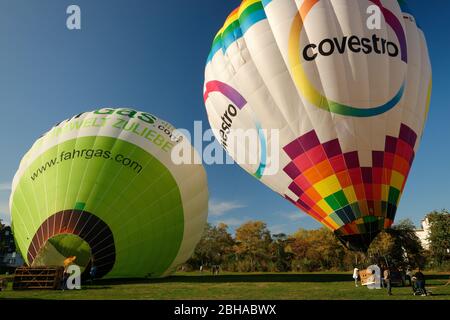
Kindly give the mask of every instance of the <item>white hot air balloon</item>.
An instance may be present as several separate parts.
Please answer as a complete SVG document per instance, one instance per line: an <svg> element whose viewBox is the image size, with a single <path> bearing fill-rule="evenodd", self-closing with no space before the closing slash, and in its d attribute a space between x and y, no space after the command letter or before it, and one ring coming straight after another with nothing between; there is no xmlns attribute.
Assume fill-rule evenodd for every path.
<svg viewBox="0 0 450 320"><path fill-rule="evenodd" d="M352 249L365 251L379 231L391 226L421 137L427 116L431 92L431 67L424 35L404 1L387 0L246 0L228 18L215 38L206 66L204 95L209 121L219 140L242 167L282 196L335 232L342 242ZM257 129L259 133L258 163L254 164L238 161L236 153L247 147L238 144L236 148L229 148L228 142L233 140L234 129ZM266 174L267 160L279 156L280 170L275 174ZM261 130L279 130L279 148L273 148L270 137L264 136ZM369 28L371 19L377 18L379 12L380 29Z"/></svg>

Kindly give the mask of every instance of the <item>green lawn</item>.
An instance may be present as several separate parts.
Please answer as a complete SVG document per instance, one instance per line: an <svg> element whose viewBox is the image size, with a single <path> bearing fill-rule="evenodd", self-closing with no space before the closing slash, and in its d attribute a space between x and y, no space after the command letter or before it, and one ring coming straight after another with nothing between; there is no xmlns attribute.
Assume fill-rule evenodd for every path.
<svg viewBox="0 0 450 320"><path fill-rule="evenodd" d="M166 279L146 280L100 281L94 285L84 286L82 290L74 291L13 291L10 284L7 290L0 293L0 299L107 299L156 299L160 300L171 299L187 300L196 299L247 299L251 300L274 299L286 300L329 299L380 300L384 299L395 300L413 299L418 300L450 300L450 285L444 286L450 280L450 274L427 274L427 288L433 292L432 296L425 297L413 296L410 287L393 287L393 296L388 296L385 290L369 290L365 287L355 288L351 274L347 273L253 273L249 274L237 273L227 273L214 277L206 273L179 273Z"/></svg>

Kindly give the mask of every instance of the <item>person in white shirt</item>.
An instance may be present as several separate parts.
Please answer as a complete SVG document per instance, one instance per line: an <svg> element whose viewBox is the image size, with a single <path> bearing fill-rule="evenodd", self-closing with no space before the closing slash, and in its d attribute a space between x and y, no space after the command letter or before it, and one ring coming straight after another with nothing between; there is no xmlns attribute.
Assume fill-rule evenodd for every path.
<svg viewBox="0 0 450 320"><path fill-rule="evenodd" d="M358 287L359 270L359 269L355 267L354 269L353 276L355 283L355 287Z"/></svg>

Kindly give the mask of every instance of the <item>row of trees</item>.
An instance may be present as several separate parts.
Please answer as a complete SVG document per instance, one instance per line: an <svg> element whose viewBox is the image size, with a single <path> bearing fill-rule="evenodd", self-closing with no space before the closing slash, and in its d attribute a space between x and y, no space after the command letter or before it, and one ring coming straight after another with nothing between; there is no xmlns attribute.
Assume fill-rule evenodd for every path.
<svg viewBox="0 0 450 320"><path fill-rule="evenodd" d="M202 266L220 265L223 270L242 272L282 272L295 271L302 272L336 270L350 270L355 266L366 266L373 263L394 265L399 268L413 268L429 266L446 268L450 260L450 215L446 210L439 212L433 212L428 215L431 226L429 241L430 245L429 250L425 250L415 232L415 227L409 219L401 221L391 228L381 233L374 241L366 254L352 252L346 249L328 229L308 230L301 229L292 235L280 234L271 234L264 222L260 221L250 221L237 228L234 237L229 233L227 225L221 224L214 226L208 224L203 236L190 260L184 265L184 269L198 269Z"/></svg>

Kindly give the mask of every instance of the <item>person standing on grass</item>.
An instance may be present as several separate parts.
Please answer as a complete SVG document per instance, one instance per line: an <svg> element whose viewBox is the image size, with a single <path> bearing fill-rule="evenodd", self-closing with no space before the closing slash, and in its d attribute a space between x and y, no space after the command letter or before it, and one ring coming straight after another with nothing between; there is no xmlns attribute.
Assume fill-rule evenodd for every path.
<svg viewBox="0 0 450 320"><path fill-rule="evenodd" d="M353 278L355 283L355 287L358 287L359 270L359 269L355 267L353 273Z"/></svg>
<svg viewBox="0 0 450 320"><path fill-rule="evenodd" d="M388 291L388 295L392 295L391 277L391 273L389 267L386 267L383 274L384 276L384 281L386 285Z"/></svg>

